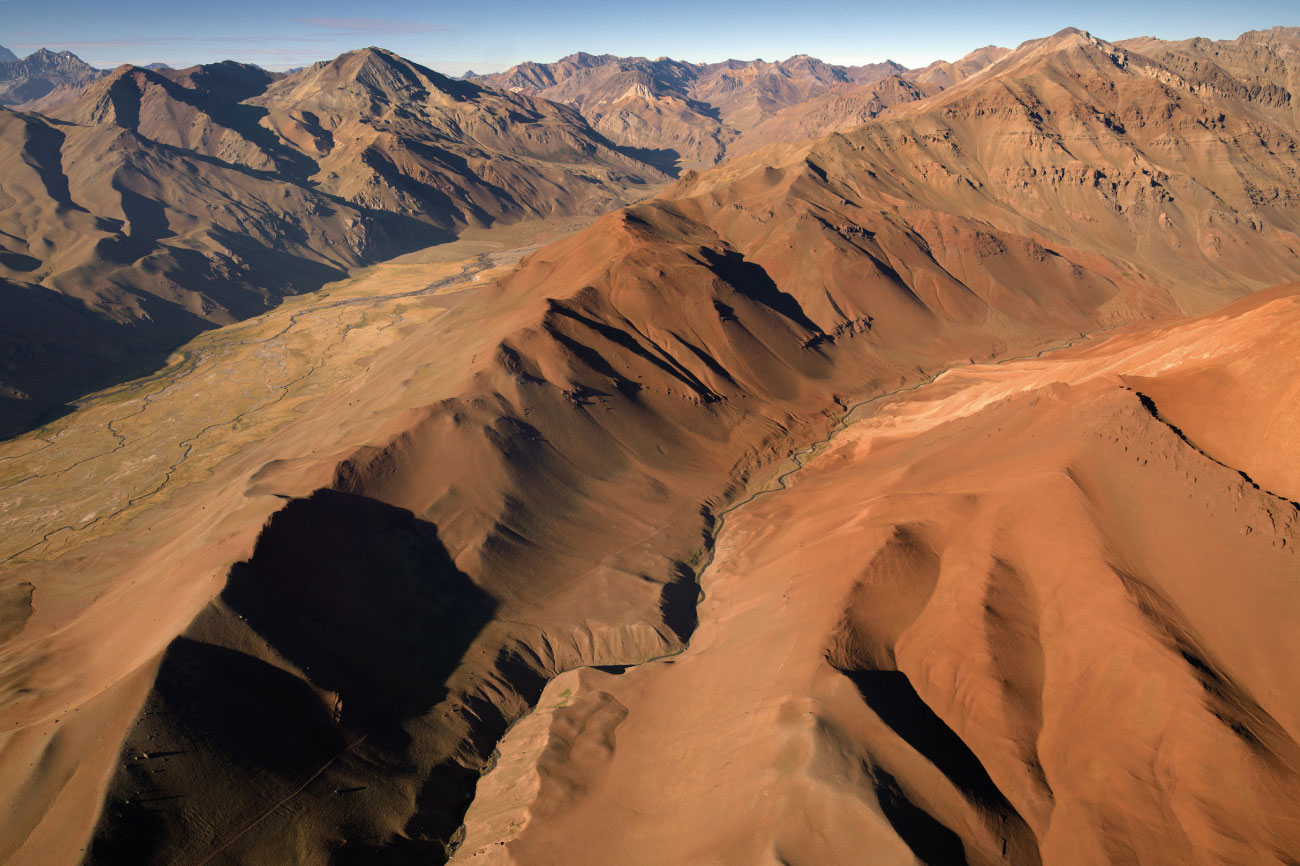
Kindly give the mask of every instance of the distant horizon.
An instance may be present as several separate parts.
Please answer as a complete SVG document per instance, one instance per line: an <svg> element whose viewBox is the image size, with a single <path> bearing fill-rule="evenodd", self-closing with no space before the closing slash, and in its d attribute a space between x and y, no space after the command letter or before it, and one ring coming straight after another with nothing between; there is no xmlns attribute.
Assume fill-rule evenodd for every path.
<svg viewBox="0 0 1300 866"><path fill-rule="evenodd" d="M992 47L1014 49L1025 41L1050 37L1059 30L1013 44L986 43L974 46L962 53L951 57L940 57L915 65L905 63L891 57L853 62L840 62L805 51L779 57L730 57L703 60L668 55L620 54L577 49L549 60L528 58L494 68L485 68L441 69L427 61L403 53L379 44L358 45L312 61L289 66L275 66L235 57L230 57L187 63L171 63L159 60L124 61L105 65L93 62L71 48L43 44L31 49L14 50L12 46L0 44L0 48L11 49L21 60L43 49L56 53L66 51L101 70L111 70L124 65L143 67L160 64L173 69L183 69L206 64L234 62L257 66L271 72L284 72L306 68L317 63L328 62L344 54L369 48L385 50L444 74L457 76L469 73L480 75L505 71L527 62L543 65L554 64L573 56L584 54L595 57L611 56L623 59L669 60L697 65L706 65L730 62L761 63L779 63L803 56L809 57L834 66L849 67L895 63L910 69L921 69L938 62L955 62L973 52ZM1273 25L1269 27L1250 28L1230 37L1205 37L1218 41L1235 39L1246 33L1298 25ZM1109 39L1099 37L1111 43L1135 38L1150 37L1179 41L1175 38L1143 33ZM1097 36L1093 31L1083 27L1075 28ZM1195 38L1187 35L1181 39Z"/></svg>
<svg viewBox="0 0 1300 866"><path fill-rule="evenodd" d="M297 0L270 7L247 0L230 0L218 14L205 5L142 0L131 17L110 13L90 0L53 0L39 10L1 0L7 19L0 42L22 58L41 48L71 52L97 68L164 63L175 68L229 60L255 64L274 72L305 66L369 46L381 47L448 75L499 72L523 62L551 63L576 53L671 59L702 64L731 60L775 62L803 54L843 67L892 61L913 69L941 60L953 61L986 45L1014 46L1074 26L1112 42L1146 35L1171 40L1191 38L1232 39L1247 31L1300 25L1300 11L1285 2L1252 2L1230 8L1203 0L1181 3L1159 2L1132 9L1112 0L1086 0L1065 11L1039 4L1001 2L979 10L948 0L928 4L924 26L917 26L914 11L872 2L830 4L811 0L798 18L790 18L787 7L772 0L712 2L705 7L680 0L662 2L660 15L649 17L588 0L554 4L548 10L513 0L495 4L500 13L490 21L459 5L375 0L365 8L376 17L348 16L355 6L336 0L308 4Z"/></svg>

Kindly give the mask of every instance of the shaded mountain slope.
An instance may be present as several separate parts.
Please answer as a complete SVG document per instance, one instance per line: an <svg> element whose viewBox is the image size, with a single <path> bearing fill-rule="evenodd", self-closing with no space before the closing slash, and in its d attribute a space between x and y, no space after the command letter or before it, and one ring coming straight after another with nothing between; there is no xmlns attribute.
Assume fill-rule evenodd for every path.
<svg viewBox="0 0 1300 866"><path fill-rule="evenodd" d="M0 56L0 105L12 105L42 98L59 88L74 88L83 86L103 76L106 72L94 68L69 51L55 52L42 48L22 59L15 58L10 51L2 52L9 57Z"/></svg>
<svg viewBox="0 0 1300 866"><path fill-rule="evenodd" d="M615 151L572 110L454 81L378 50L366 50L285 78L237 63L158 72L124 66L48 114L0 112L1 161L8 167L0 184L0 272L6 305L49 308L53 315L11 325L12 350L0 368L0 427L11 431L56 404L120 377L205 328L247 317L286 296L312 290L352 268L443 239L466 226L531 216L599 213L639 194L635 191L662 174ZM54 318L63 303L47 291L83 302L85 310L74 346Z"/></svg>
<svg viewBox="0 0 1300 866"><path fill-rule="evenodd" d="M350 206L303 186L283 182L274 173L271 152L191 104L170 99L165 80L140 71L105 79L102 89L70 107L85 112L86 125L11 112L0 113L0 133L5 141L5 208L0 213L6 305L25 297L50 309L73 299L85 328L76 339L45 316L27 320L6 319L14 346L27 347L0 372L0 381L27 394L22 401L5 401L5 427L11 429L56 403L113 380L203 329L259 312L280 296L311 290L367 258L391 255L429 239L430 233L420 224ZM163 115L139 117L141 103ZM181 149L180 136L197 150ZM73 352L91 363L75 363ZM155 141L148 133L177 142Z"/></svg>
<svg viewBox="0 0 1300 866"><path fill-rule="evenodd" d="M266 126L316 161L313 181L323 190L364 206L446 222L444 227L485 223L505 216L598 213L621 202L625 186L663 179L643 163L616 150L573 109L451 79L378 48L350 53L278 81L249 103L267 109Z"/></svg>

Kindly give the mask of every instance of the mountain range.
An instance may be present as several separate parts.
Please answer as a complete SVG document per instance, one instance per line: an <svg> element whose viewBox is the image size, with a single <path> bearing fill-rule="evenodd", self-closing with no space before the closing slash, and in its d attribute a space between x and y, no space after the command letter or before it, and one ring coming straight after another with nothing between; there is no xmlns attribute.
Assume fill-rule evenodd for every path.
<svg viewBox="0 0 1300 866"><path fill-rule="evenodd" d="M882 80L909 72L893 61L854 67L833 65L808 56L796 56L780 62L730 60L712 64L693 64L665 58L654 60L578 53L549 64L524 63L497 74L474 76L478 80L496 87L574 105L600 131L620 145L642 149L648 159L670 170L711 165L723 160L738 137L780 117L783 111L831 94L838 98L874 104L876 113L894 102L920 98L919 91L905 87L865 88ZM802 130L809 138L835 130L834 123L825 121ZM841 121L850 126L863 122L875 114L859 112ZM757 136L764 141L788 140L777 132ZM967 66L978 64L979 52L967 59ZM801 113L805 117L819 110L805 107Z"/></svg>
<svg viewBox="0 0 1300 866"><path fill-rule="evenodd" d="M548 214L594 214L641 196L689 164L705 165L773 143L804 139L860 124L893 105L916 101L987 65L999 52L982 48L936 79L931 69L908 72L892 62L856 67L834 66L809 57L705 65L578 54L553 64L524 64L497 75L457 81L378 49L367 49L285 75L231 62L184 69L121 67L109 73L93 69L73 55L43 50L0 68L12 109L0 107L1 159L10 166L0 207L0 302L6 351L0 359L0 430L19 431L93 389L158 366L172 348L205 329L254 315L288 295L309 291L354 268L449 237L466 227Z"/></svg>
<svg viewBox="0 0 1300 866"><path fill-rule="evenodd" d="M0 110L4 295L21 301L1 376L12 391L60 371L72 350L98 375L217 323L154 375L106 391L0 450L2 637L5 751L0 861L15 863L646 863L841 863L871 855L886 863L1288 863L1300 860L1300 706L1294 694L1297 601L1296 327L1300 322L1300 30L1279 28L1225 41L1103 40L1078 29L924 68L836 67L812 59L708 65L584 55L457 81L375 48L282 76L234 63L159 72L124 66L47 112ZM586 227L498 260L505 231L563 216ZM117 362L98 347L101 334L141 334ZM48 386L45 395L94 387L88 376Z"/></svg>
<svg viewBox="0 0 1300 866"><path fill-rule="evenodd" d="M662 173L613 147L573 109L450 79L381 50L368 48L284 77L234 62L174 71L121 67L42 114L0 108L0 160L7 166L0 209L0 268L6 357L0 360L0 418L12 430L53 406L143 368L201 330L259 313L282 297L312 290L358 266L443 240L465 226L530 216L600 212L637 196L637 189L665 180Z"/></svg>
<svg viewBox="0 0 1300 866"><path fill-rule="evenodd" d="M83 86L102 76L104 72L89 65L69 51L53 52L43 48L21 59L0 45L0 106L24 103L47 97L51 92L61 88L72 90Z"/></svg>

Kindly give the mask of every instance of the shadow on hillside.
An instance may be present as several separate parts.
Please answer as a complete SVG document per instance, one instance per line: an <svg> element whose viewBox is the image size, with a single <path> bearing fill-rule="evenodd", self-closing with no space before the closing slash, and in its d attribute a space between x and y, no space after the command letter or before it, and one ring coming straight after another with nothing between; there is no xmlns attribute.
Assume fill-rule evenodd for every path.
<svg viewBox="0 0 1300 866"><path fill-rule="evenodd" d="M197 251L157 243L171 234L161 204L123 190L123 205L130 210L131 233L100 241L100 257L121 267L107 272L123 294L133 296L144 316L124 323L89 308L78 299L42 287L0 279L0 441L27 433L75 410L78 398L161 371L170 355L199 334L220 326L136 284L156 281L159 269L169 282L215 300L240 321L269 311L285 298L312 292L347 276L344 270L279 249L266 247L251 238L213 228L211 234L245 262L250 270L230 277L221 273ZM397 214L358 209L375 223L375 248L365 261L377 262L457 239L452 233ZM296 227L286 226L284 234L291 237ZM32 264L16 258L17 264L30 268ZM146 279L132 280L139 273L146 273Z"/></svg>
<svg viewBox="0 0 1300 866"><path fill-rule="evenodd" d="M990 819L998 821L1004 844L1004 855L1008 844L1029 862L1040 862L1036 838L1014 807L1001 792L975 753L922 699L903 672L869 669L841 670L857 688L865 702L890 729L944 775L967 799ZM887 818L918 858L932 866L966 863L962 842L953 831L908 798L904 787L888 773L876 767L877 795Z"/></svg>
<svg viewBox="0 0 1300 866"><path fill-rule="evenodd" d="M919 696L904 673L895 671L862 670L846 672L872 710L903 739L942 772L961 790L981 803L1001 809L1010 807L977 757L957 734L943 722Z"/></svg>
<svg viewBox="0 0 1300 866"><path fill-rule="evenodd" d="M624 155L635 159L661 171L673 178L679 177L682 171L680 152L670 148L638 148L629 146L611 145L616 150Z"/></svg>
<svg viewBox="0 0 1300 866"><path fill-rule="evenodd" d="M341 831L345 850L360 851L349 839L373 840L405 778L414 772L444 784L438 795L446 819L430 831L447 839L464 815L464 786L478 775L447 755L430 761L427 713L445 697L448 680L495 611L495 603L453 564L435 526L402 509L362 496L321 489L308 498L290 501L265 527L250 559L231 568L225 590L166 651L145 709L127 741L89 863L194 863L229 839L231 863L240 856L243 844L273 848L291 812L265 812L285 793L317 804L298 808L305 814L334 815L344 793L365 791ZM442 853L441 843L430 840L417 845L422 853ZM418 743L406 731L412 724L422 731Z"/></svg>
<svg viewBox="0 0 1300 866"><path fill-rule="evenodd" d="M75 411L75 399L162 369L172 350L213 325L176 305L148 295L140 295L141 305L150 318L148 324L137 327L120 324L87 308L80 300L44 288L0 279L0 440L20 435ZM164 334L173 335L168 339L159 339Z"/></svg>
<svg viewBox="0 0 1300 866"><path fill-rule="evenodd" d="M396 723L427 712L446 695L444 684L472 640L493 615L494 602L457 569L439 539L437 528L406 511L366 497L323 489L306 499L291 502L265 527L251 559L232 568L222 599L279 654L305 673L316 686L340 695L340 722L347 728L386 738L397 736Z"/></svg>
<svg viewBox="0 0 1300 866"><path fill-rule="evenodd" d="M794 296L781 290L762 267L754 262L746 260L741 254L733 250L718 252L708 248L702 248L701 252L711 270L739 293L785 317L804 330L817 335L823 335L822 329L807 316L802 307Z"/></svg>

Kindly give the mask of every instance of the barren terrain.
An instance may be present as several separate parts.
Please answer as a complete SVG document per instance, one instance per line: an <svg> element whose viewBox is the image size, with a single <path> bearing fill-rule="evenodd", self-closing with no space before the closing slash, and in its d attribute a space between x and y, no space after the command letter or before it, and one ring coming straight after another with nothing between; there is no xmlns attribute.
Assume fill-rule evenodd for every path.
<svg viewBox="0 0 1300 866"><path fill-rule="evenodd" d="M46 115L0 110L11 175L3 261L38 307L89 316L68 297L112 307L124 325L139 313L184 308L206 317L155 371L102 389L0 449L0 862L18 864L699 863L1293 863L1300 859L1300 709L1295 698L1300 390L1300 193L1295 30L1262 31L1228 42L1108 41L1074 29L905 76L814 61L696 67L584 55L511 73L599 100L630 76L681 74L690 99L714 93L739 155L628 205L662 178L641 145L613 142L578 108L446 77L374 48L277 78L237 64L161 73L124 67ZM222 306L162 264L262 237L256 278L222 279ZM117 169L114 182L47 161L72 146ZM622 109L644 120L674 96L637 90ZM370 231L419 226L381 254ZM32 313L71 346L81 332ZM227 210L201 216L216 189Z"/></svg>

